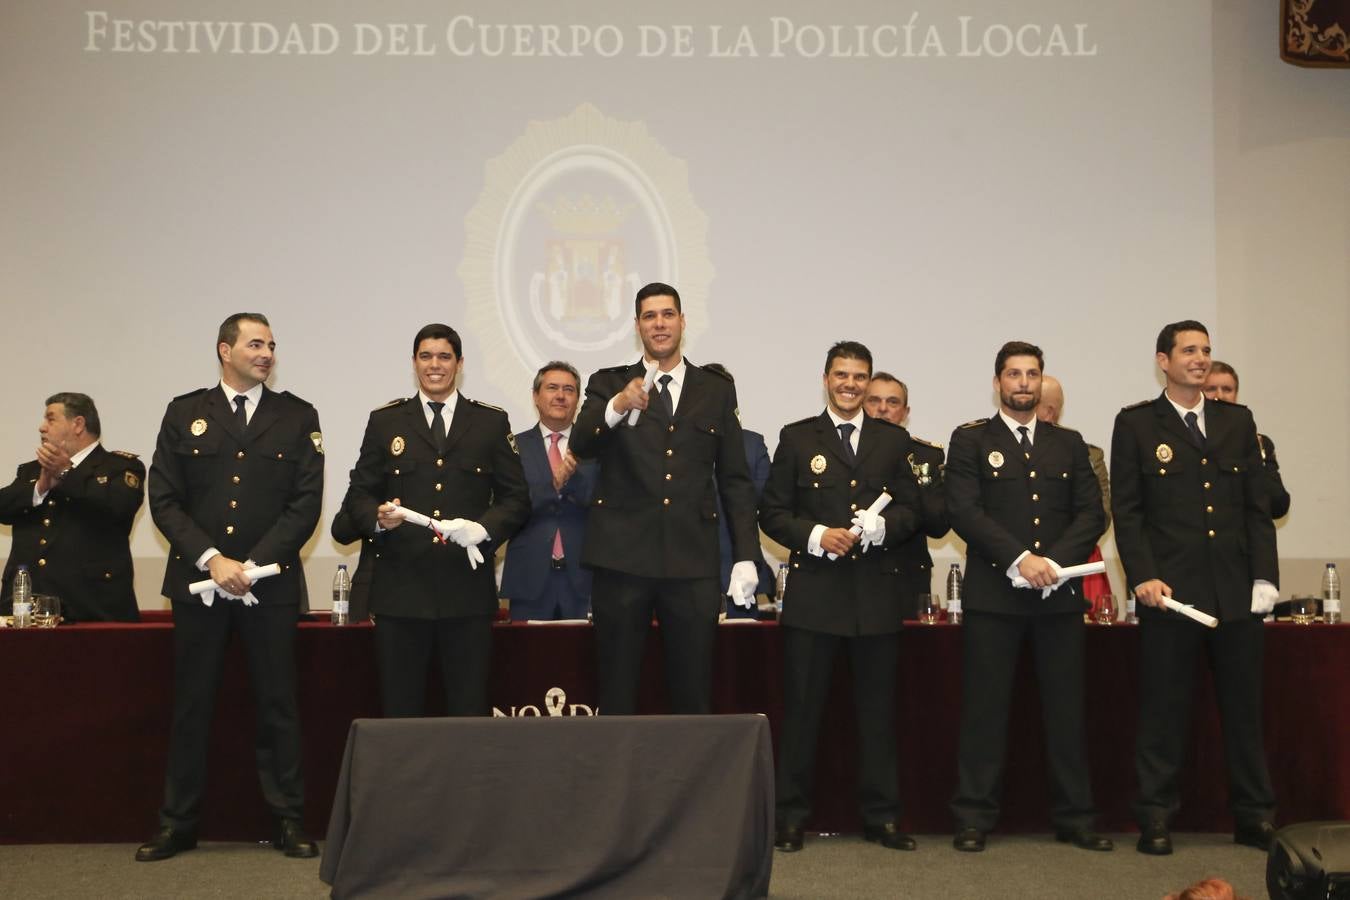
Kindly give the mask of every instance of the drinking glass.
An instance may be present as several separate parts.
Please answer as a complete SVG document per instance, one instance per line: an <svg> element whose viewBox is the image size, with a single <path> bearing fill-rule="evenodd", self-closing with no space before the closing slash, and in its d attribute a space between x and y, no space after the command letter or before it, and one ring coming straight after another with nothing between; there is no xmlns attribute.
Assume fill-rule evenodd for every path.
<svg viewBox="0 0 1350 900"><path fill-rule="evenodd" d="M1306 596L1294 596L1290 603L1292 620L1295 624L1310 625L1314 623L1318 607L1318 597Z"/></svg>
<svg viewBox="0 0 1350 900"><path fill-rule="evenodd" d="M1100 625L1114 625L1117 619L1117 607L1114 597L1108 593L1095 597L1093 605L1095 622Z"/></svg>
<svg viewBox="0 0 1350 900"><path fill-rule="evenodd" d="M918 619L923 624L932 625L937 623L941 613L941 596L936 594L924 593L918 595Z"/></svg>
<svg viewBox="0 0 1350 900"><path fill-rule="evenodd" d="M61 621L61 602L59 597L51 595L35 594L32 598L33 619L36 626L42 628L54 628Z"/></svg>

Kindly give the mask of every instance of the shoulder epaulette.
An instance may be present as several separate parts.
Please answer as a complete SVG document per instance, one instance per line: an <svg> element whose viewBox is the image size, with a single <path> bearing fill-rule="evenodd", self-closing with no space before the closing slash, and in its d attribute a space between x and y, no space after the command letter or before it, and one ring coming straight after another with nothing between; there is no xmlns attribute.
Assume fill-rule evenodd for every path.
<svg viewBox="0 0 1350 900"><path fill-rule="evenodd" d="M916 443L935 449L940 450L944 449L943 444L929 441L911 434L911 440Z"/></svg>
<svg viewBox="0 0 1350 900"><path fill-rule="evenodd" d="M734 380L730 374L724 371L716 369L711 369L700 366L696 366L702 371L708 374L712 374L729 382L734 384Z"/></svg>
<svg viewBox="0 0 1350 900"><path fill-rule="evenodd" d="M820 416L811 416L786 424L784 428L796 427L811 423L817 420Z"/></svg>
<svg viewBox="0 0 1350 900"><path fill-rule="evenodd" d="M987 417L969 421L958 427L964 429L985 425L989 423L990 419Z"/></svg>
<svg viewBox="0 0 1350 900"><path fill-rule="evenodd" d="M1081 434L1078 430L1070 427L1061 425L1054 423L1041 423L1044 424L1051 424L1054 428L1073 434Z"/></svg>
<svg viewBox="0 0 1350 900"><path fill-rule="evenodd" d="M626 372L633 364L624 364L616 366L603 368L597 370L596 374L606 373L606 374Z"/></svg>
<svg viewBox="0 0 1350 900"><path fill-rule="evenodd" d="M301 398L287 390L285 390L278 393L306 406L313 406L309 402Z"/></svg>
<svg viewBox="0 0 1350 900"><path fill-rule="evenodd" d="M407 400L412 398L396 398L376 408L374 411L378 411L390 408L397 405L407 402Z"/></svg>
<svg viewBox="0 0 1350 900"><path fill-rule="evenodd" d="M469 402L477 406L501 412L505 412L505 410L498 406L478 400L466 398L464 399L469 399Z"/></svg>
<svg viewBox="0 0 1350 900"><path fill-rule="evenodd" d="M112 450L110 452L116 455L131 459L137 459L139 458L138 454L124 450Z"/></svg>
<svg viewBox="0 0 1350 900"><path fill-rule="evenodd" d="M182 400L197 396L211 390L211 388L199 388L177 396L173 398L176 401Z"/></svg>
<svg viewBox="0 0 1350 900"><path fill-rule="evenodd" d="M1122 408L1122 411L1132 410L1151 405L1154 401L1154 399L1146 399L1126 406Z"/></svg>

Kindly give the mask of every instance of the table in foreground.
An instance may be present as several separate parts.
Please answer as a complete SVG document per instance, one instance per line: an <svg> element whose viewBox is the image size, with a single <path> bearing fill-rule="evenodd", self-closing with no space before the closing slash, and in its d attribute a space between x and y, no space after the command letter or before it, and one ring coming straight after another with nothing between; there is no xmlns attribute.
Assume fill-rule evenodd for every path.
<svg viewBox="0 0 1350 900"><path fill-rule="evenodd" d="M337 785L320 874L338 899L350 896L655 896L754 897L767 895L773 852L773 753L767 718L759 715L634 717L356 720L352 724Z"/></svg>

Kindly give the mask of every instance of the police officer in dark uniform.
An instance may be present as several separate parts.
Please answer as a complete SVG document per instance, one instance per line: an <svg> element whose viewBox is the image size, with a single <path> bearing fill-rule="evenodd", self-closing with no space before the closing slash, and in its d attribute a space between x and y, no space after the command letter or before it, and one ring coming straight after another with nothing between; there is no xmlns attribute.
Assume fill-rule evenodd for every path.
<svg viewBox="0 0 1350 900"><path fill-rule="evenodd" d="M1262 715L1264 616L1278 599L1278 561L1276 539L1254 421L1246 406L1207 400L1201 391L1212 361L1208 331L1201 323L1189 320L1164 326L1157 339L1155 359L1167 382L1162 395L1124 408L1116 417L1112 443L1111 474L1116 540L1129 586L1140 603L1140 715L1136 743L1136 768L1140 794L1135 809L1141 831L1137 850L1154 855L1171 854L1170 822L1179 805L1178 776L1185 757L1196 658L1207 651L1222 723L1236 842L1267 850L1273 833L1274 796L1264 753ZM1167 596L1219 618L1218 628L1208 629L1161 606Z"/></svg>
<svg viewBox="0 0 1350 900"><path fill-rule="evenodd" d="M1099 489L1081 434L1035 418L1044 356L1037 346L1018 341L1005 343L996 356L993 383L1001 401L997 415L958 427L952 435L945 477L947 508L955 532L968 543L963 596L962 703L958 761L958 788L951 805L957 828L953 846L965 852L981 852L998 817L1012 686L1022 643L1030 638L1043 706L1055 839L1087 850L1111 851L1112 841L1092 831L1095 817L1085 746L1083 596L1076 580L1061 581L1058 568L1084 563L1106 527ZM1020 575L1032 586L1015 588L1011 578Z"/></svg>
<svg viewBox="0 0 1350 900"><path fill-rule="evenodd" d="M600 470L592 498L581 561L594 569L592 611L596 639L601 713L616 715L634 714L642 656L654 613L660 621L671 713L706 713L710 711L713 648L722 595L719 581L718 495L728 520L734 560L729 592L751 606L758 577L754 562L760 555L754 488L748 470L733 383L684 359L680 347L684 324L678 292L668 284L652 283L637 292L635 328L644 348L644 362L600 370L591 376L570 443L577 458L598 460ZM650 394L642 389L647 364L660 369ZM640 412L637 424L629 424L632 410Z"/></svg>
<svg viewBox="0 0 1350 900"><path fill-rule="evenodd" d="M914 850L915 840L900 831L895 719L898 636L902 621L897 548L916 531L920 519L918 489L908 461L911 442L904 428L862 414L872 356L863 344L845 340L829 348L823 377L828 403L823 413L783 427L761 503L760 523L765 533L792 551L783 610L785 716L779 742L775 847L789 852L801 849L810 808L820 719L827 698L837 650L843 643L850 654L859 734L859 800L866 838L891 849ZM894 498L879 517L865 512L883 491ZM861 534L851 533L857 517Z"/></svg>
<svg viewBox="0 0 1350 900"><path fill-rule="evenodd" d="M423 326L413 341L413 365L419 384L418 396L393 402L371 412L342 511L363 537L374 540L375 558L370 590L370 609L376 618L375 640L383 713L390 718L425 715L425 687L434 649L438 657L449 715L487 715L492 623L498 606L493 566L494 549L514 535L529 515L529 494L506 412L458 394L455 382L463 361L461 336L446 324ZM459 520L453 533L442 534L406 523L397 515L399 505L438 520Z"/></svg>
<svg viewBox="0 0 1350 900"><path fill-rule="evenodd" d="M1267 477L1272 517L1278 519L1288 515L1291 503L1291 497L1282 480L1273 440L1267 435L1258 432L1257 438L1263 469ZM1202 390L1207 399L1235 403L1239 402L1239 378L1234 368L1225 362L1213 360Z"/></svg>
<svg viewBox="0 0 1350 900"><path fill-rule="evenodd" d="M174 709L160 831L136 852L137 861L157 861L196 846L201 800L205 787L211 721L225 650L232 631L239 631L248 665L257 712L257 765L264 798L278 824L273 846L292 857L315 857L318 848L302 829L303 789L294 650L297 619L306 588L300 553L320 517L323 483L322 437L315 407L287 392L273 392L264 385L273 368L275 343L264 315L240 312L223 321L217 339L221 384L177 397L168 406L158 436L148 487L151 515L170 545L162 592L172 602L174 619ZM246 568L279 563L280 574L251 583ZM210 577L221 590L198 597L188 592L189 583Z"/></svg>
<svg viewBox="0 0 1350 900"><path fill-rule="evenodd" d="M3 610L11 609L13 577L20 563L29 566L34 593L55 595L61 599L63 621L138 621L129 536L143 498L145 467L132 452L105 450L100 442L101 424L93 400L85 394L65 392L47 398L36 459L19 466L15 481L0 491L0 523L13 526L13 546L4 573Z"/></svg>
<svg viewBox="0 0 1350 900"><path fill-rule="evenodd" d="M900 569L904 619L916 619L918 614L917 596L932 592L932 559L928 543L928 538L941 539L950 529L942 486L944 462L944 452L941 444L929 442L910 434L911 450L907 457L919 488L921 528L896 548ZM876 372L869 383L864 407L867 414L904 427L910 413L907 385L888 372Z"/></svg>

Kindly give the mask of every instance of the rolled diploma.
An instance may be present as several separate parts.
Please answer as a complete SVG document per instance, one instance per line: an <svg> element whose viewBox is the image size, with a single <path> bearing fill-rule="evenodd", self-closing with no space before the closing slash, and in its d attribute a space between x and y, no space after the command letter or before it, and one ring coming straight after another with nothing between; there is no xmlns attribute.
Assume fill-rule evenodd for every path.
<svg viewBox="0 0 1350 900"><path fill-rule="evenodd" d="M415 526L430 528L443 543L449 530L449 520L434 520L423 514L402 506L397 506L396 512L404 521ZM478 564L484 561L482 551L475 546L465 548L472 569L476 569Z"/></svg>
<svg viewBox="0 0 1350 900"><path fill-rule="evenodd" d="M1060 568L1060 583L1068 578L1081 577L1096 574L1105 574L1105 561L1099 561ZM1017 588L1027 588L1031 585L1022 576L1018 575L1012 581L1012 585Z"/></svg>
<svg viewBox="0 0 1350 900"><path fill-rule="evenodd" d="M279 574L282 568L276 562L268 565L246 569L244 573L253 583L260 579ZM190 594L195 595L216 590L220 587L211 578L191 583L188 588Z"/></svg>
<svg viewBox="0 0 1350 900"><path fill-rule="evenodd" d="M655 381L656 374L658 370L658 365L654 364L646 370L643 382L643 388L644 392L650 392ZM635 426L639 420L640 410L635 408L630 411L628 418L628 425Z"/></svg>
<svg viewBox="0 0 1350 900"><path fill-rule="evenodd" d="M893 499L891 495L886 492L882 492L868 508L867 512L878 514L882 512ZM856 535L861 534L862 530L860 526L855 525L850 528L850 532ZM836 560L839 555L832 553L827 553L827 557L831 560Z"/></svg>
<svg viewBox="0 0 1350 900"><path fill-rule="evenodd" d="M1164 607L1189 618L1209 628L1216 628L1219 623L1217 619L1203 612L1181 603L1170 597L1165 596L1162 598Z"/></svg>

